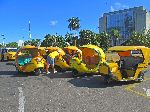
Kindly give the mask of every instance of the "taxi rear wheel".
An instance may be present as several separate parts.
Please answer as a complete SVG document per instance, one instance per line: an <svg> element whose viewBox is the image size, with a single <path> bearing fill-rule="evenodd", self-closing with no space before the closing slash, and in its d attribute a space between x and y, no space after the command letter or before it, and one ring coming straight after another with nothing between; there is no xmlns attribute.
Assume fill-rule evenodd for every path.
<svg viewBox="0 0 150 112"><path fill-rule="evenodd" d="M72 71L72 75L73 77L77 77L78 75L78 71L74 69Z"/></svg>
<svg viewBox="0 0 150 112"><path fill-rule="evenodd" d="M138 80L138 82L140 82L144 81L144 73L140 73Z"/></svg>
<svg viewBox="0 0 150 112"><path fill-rule="evenodd" d="M107 84L109 84L111 80L110 76L108 74L107 76L103 76L103 81Z"/></svg>
<svg viewBox="0 0 150 112"><path fill-rule="evenodd" d="M60 67L56 65L55 67L56 71L61 72L64 70Z"/></svg>

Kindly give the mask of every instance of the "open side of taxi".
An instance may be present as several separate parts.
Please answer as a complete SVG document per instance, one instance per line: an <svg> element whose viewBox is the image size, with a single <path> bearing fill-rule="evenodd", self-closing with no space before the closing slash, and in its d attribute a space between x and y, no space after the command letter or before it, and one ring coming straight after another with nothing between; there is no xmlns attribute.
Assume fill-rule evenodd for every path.
<svg viewBox="0 0 150 112"><path fill-rule="evenodd" d="M79 74L90 73L97 73L99 68L99 65L105 61L105 54L102 49L97 46L93 45L86 45L82 46L79 48L82 52L82 58L80 59L76 57L72 58L71 63L71 67L73 68L72 73L73 76L78 76Z"/></svg>
<svg viewBox="0 0 150 112"><path fill-rule="evenodd" d="M41 56L37 47L28 45L29 46L24 46L19 49L16 54L16 57L15 62L16 68L18 71L19 72L33 72L37 75L40 75L45 66L45 64L46 60Z"/></svg>
<svg viewBox="0 0 150 112"><path fill-rule="evenodd" d="M148 65L149 61L150 53L149 55L150 49L144 46L117 46L109 48L107 52L106 53L106 60L105 62L100 64L99 69L99 73L103 76L105 81L108 82L112 81L110 80L124 81L128 81L132 80L139 81L143 81L144 79L144 74L147 70Z"/></svg>

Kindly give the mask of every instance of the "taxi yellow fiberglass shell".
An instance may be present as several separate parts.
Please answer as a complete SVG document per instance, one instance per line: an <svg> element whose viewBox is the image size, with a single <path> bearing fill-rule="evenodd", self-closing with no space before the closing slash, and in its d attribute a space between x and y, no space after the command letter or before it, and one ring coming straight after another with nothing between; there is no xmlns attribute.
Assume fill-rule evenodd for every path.
<svg viewBox="0 0 150 112"><path fill-rule="evenodd" d="M3 61L15 60L15 56L17 51L17 48L1 48L0 51L0 60Z"/></svg>
<svg viewBox="0 0 150 112"><path fill-rule="evenodd" d="M72 73L73 76L78 76L80 72L81 74L84 73L97 73L99 68L99 65L105 61L105 54L102 49L97 46L93 45L84 45L79 48L82 52L82 57L80 58L74 57L71 61L71 67L73 68Z"/></svg>
<svg viewBox="0 0 150 112"><path fill-rule="evenodd" d="M70 64L70 60L75 56L77 56L79 59L81 57L82 53L80 49L79 49L75 46L67 46L69 47L65 47L61 49L62 48L56 47L49 47L45 48L46 52L48 49L49 52L58 51L59 49L59 52L60 56L56 57L55 62L55 67L57 71L62 71L67 70L71 68Z"/></svg>
<svg viewBox="0 0 150 112"><path fill-rule="evenodd" d="M46 54L47 55L48 55L47 52L48 50L50 54L51 53L55 51L59 51L59 53L60 55L55 58L55 67L57 71L61 71L61 69L63 69L69 66L65 64L62 58L65 54L65 53L61 48L57 47L47 47L45 48ZM46 58L45 55L44 57Z"/></svg>
<svg viewBox="0 0 150 112"><path fill-rule="evenodd" d="M28 45L26 46L21 47L18 51L17 50L15 62L16 68L18 71L19 72L33 72L37 75L40 75L44 68L46 60L40 55L39 50L37 47Z"/></svg>
<svg viewBox="0 0 150 112"><path fill-rule="evenodd" d="M7 55L6 53L7 57L7 60L15 60L15 56L17 51L17 48L7 48Z"/></svg>
<svg viewBox="0 0 150 112"><path fill-rule="evenodd" d="M124 81L128 81L132 80L139 81L139 82L144 80L144 74L147 70L148 65L150 58L150 49L144 46L117 46L109 48L107 52L106 53L106 62L100 64L99 69L100 74L105 78L103 79L107 82L109 82L112 80Z"/></svg>

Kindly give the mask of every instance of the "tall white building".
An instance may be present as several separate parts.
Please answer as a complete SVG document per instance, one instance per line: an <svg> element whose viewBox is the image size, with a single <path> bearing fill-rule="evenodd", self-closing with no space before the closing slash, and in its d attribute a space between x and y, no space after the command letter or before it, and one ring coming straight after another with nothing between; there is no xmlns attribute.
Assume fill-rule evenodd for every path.
<svg viewBox="0 0 150 112"><path fill-rule="evenodd" d="M138 6L140 7L136 7L122 10L114 11L115 12L104 13L102 18L101 16L99 19L99 31L100 33L104 31L110 32L109 31L112 29L118 29L120 33L121 37L118 42L117 45L118 43L118 45L122 43L128 39L132 32L133 31L142 32L145 28L146 30L150 29L150 12L143 8L145 7L141 6Z"/></svg>

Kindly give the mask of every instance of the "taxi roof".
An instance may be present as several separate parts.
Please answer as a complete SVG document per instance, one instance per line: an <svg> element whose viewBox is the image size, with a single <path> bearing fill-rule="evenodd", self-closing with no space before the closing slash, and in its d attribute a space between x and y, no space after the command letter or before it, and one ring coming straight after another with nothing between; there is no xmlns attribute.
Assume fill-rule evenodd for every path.
<svg viewBox="0 0 150 112"><path fill-rule="evenodd" d="M87 45L80 46L80 48L85 48L98 49L102 49L97 46L90 44L89 44Z"/></svg>
<svg viewBox="0 0 150 112"><path fill-rule="evenodd" d="M62 48L56 47L46 47L45 50L58 50Z"/></svg>
<svg viewBox="0 0 150 112"><path fill-rule="evenodd" d="M56 51L60 51L58 52L62 55L65 55L65 53L61 48L57 47L46 47L45 50Z"/></svg>
<svg viewBox="0 0 150 112"><path fill-rule="evenodd" d="M68 47L64 47L64 49L77 50L78 50L78 47L74 46L66 46Z"/></svg>
<svg viewBox="0 0 150 112"><path fill-rule="evenodd" d="M142 46L115 46L110 48L109 47L108 51L124 51L135 50L142 49L140 50L145 49L150 49L148 47Z"/></svg>
<svg viewBox="0 0 150 112"><path fill-rule="evenodd" d="M20 48L25 49L35 48L39 49L37 47L29 45L27 45Z"/></svg>
<svg viewBox="0 0 150 112"><path fill-rule="evenodd" d="M82 48L88 48L94 50L99 53L100 56L101 54L101 57L105 58L105 54L103 50L99 47L91 44L86 45L80 46L82 52Z"/></svg>

